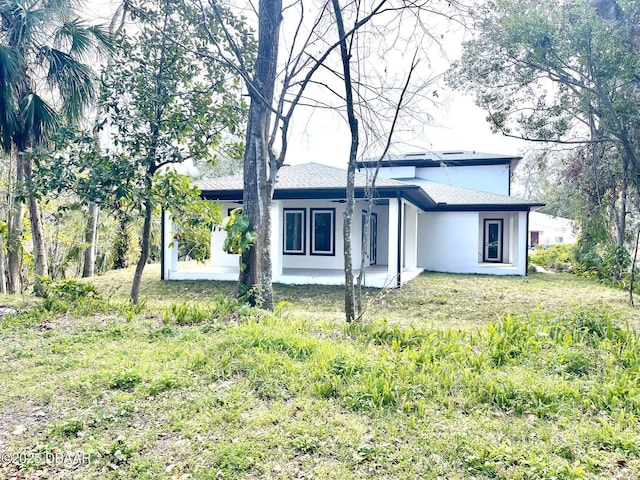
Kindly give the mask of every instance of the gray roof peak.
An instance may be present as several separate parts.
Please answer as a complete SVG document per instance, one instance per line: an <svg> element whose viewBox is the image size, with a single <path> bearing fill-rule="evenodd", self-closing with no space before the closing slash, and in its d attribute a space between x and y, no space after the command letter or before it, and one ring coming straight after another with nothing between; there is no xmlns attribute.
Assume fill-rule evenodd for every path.
<svg viewBox="0 0 640 480"><path fill-rule="evenodd" d="M305 188L310 189L335 188L346 188L347 170L313 162L295 165L285 165L279 170L275 190L281 190ZM242 190L244 186L242 174L218 177L196 182L197 186L203 191L212 190ZM375 184L379 187L392 187L396 186L401 188L407 184L397 180L378 178ZM355 187L364 187L370 184L369 177L364 173L355 173Z"/></svg>

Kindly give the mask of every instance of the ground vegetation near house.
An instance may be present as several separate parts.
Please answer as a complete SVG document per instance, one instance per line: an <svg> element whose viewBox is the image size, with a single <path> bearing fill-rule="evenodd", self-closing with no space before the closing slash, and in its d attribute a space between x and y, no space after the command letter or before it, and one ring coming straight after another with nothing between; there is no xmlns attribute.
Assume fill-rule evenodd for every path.
<svg viewBox="0 0 640 480"><path fill-rule="evenodd" d="M93 283L47 284L45 300L5 296L19 312L5 316L0 323L0 419L0 478L506 478L632 478L640 476L640 456L638 440L640 346L633 311L625 306L625 293L570 275L535 275L526 279L426 274L396 292L368 292L381 298L365 323L347 326L343 320L341 287L277 287L275 314L244 306L228 295L234 285L214 282L155 282L147 276L138 306L125 301L129 287L107 289L118 280L118 275L97 277Z"/></svg>

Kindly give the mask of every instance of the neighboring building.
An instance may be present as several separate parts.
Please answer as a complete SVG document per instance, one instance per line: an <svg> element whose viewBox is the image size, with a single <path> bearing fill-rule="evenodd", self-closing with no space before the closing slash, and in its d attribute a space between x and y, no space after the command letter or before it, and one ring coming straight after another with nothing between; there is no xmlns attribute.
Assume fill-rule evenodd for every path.
<svg viewBox="0 0 640 480"><path fill-rule="evenodd" d="M538 212L531 212L529 220L529 244L532 248L537 245L549 246L557 244L574 244L577 240L577 228L574 221L566 218L549 215Z"/></svg>
<svg viewBox="0 0 640 480"><path fill-rule="evenodd" d="M372 212L368 265L365 270L365 285L375 287L399 286L425 270L445 272L508 275L526 275L528 243L527 226L529 212L543 203L509 197L511 172L519 157L467 152L427 152L391 157L382 163L375 189L375 205ZM346 170L314 163L283 167L279 173L273 198L271 248L273 282L292 284L344 284L342 227L346 188ZM162 278L167 280L196 279L236 280L238 275L238 257L221 251L226 232L212 232L210 265L190 269L179 268L177 243L169 215L164 215ZM200 185L203 197L221 202L224 214L242 205L243 179L240 175L212 179ZM360 220L366 210L365 190L374 166L374 162L361 162L356 177L356 205L354 214L352 250L355 266L360 264L363 224Z"/></svg>

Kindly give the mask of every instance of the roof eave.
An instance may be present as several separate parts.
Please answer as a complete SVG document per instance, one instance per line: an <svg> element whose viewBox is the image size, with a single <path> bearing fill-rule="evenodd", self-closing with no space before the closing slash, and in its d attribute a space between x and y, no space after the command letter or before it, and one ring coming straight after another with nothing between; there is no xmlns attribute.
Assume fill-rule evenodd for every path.
<svg viewBox="0 0 640 480"><path fill-rule="evenodd" d="M439 167L443 164L450 166L468 166L491 165L505 165L509 164L514 167L523 158L519 156L506 156L502 157L488 158L466 159L400 159L376 161L361 161L357 163L358 168L373 168L379 165L382 167L401 167L405 166L422 167Z"/></svg>
<svg viewBox="0 0 640 480"><path fill-rule="evenodd" d="M541 203L529 204L455 204L437 203L434 207L426 210L427 211L442 212L449 211L447 212L478 211L532 211L545 205Z"/></svg>
<svg viewBox="0 0 640 480"><path fill-rule="evenodd" d="M274 192L274 200L298 199L341 199L346 198L346 187L327 187L323 188L298 188L280 189L276 188ZM235 201L242 200L243 196L243 189L221 189L219 190L201 190L200 196L206 199L226 201L224 200ZM396 196L398 191L405 192L418 192L421 190L419 186L406 184L407 185L387 185L375 187L376 197L381 198L391 198ZM355 187L355 194L356 198L365 198L365 187Z"/></svg>

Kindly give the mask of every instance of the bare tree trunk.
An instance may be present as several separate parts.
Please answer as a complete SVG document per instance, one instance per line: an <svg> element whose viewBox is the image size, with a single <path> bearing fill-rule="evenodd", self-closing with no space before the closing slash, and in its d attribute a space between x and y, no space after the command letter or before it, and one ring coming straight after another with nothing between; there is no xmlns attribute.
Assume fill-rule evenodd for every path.
<svg viewBox="0 0 640 480"><path fill-rule="evenodd" d="M149 257L151 231L151 227L153 212L153 206L151 198L147 198L145 202L145 213L144 220L141 243L141 252L134 275L131 292L131 300L134 304L138 303L143 272Z"/></svg>
<svg viewBox="0 0 640 480"><path fill-rule="evenodd" d="M33 191L32 178L32 159L27 155L23 155L19 154L22 158L24 181L26 187L33 248L34 258L36 294L40 294L39 282L39 277L49 276L48 267L47 255L42 214L38 201Z"/></svg>
<svg viewBox="0 0 640 480"><path fill-rule="evenodd" d="M351 322L356 318L354 281L352 255L352 228L355 199L355 171L359 142L358 121L355 115L353 93L353 87L351 79L350 54L347 47L346 36L339 0L332 0L340 42L340 48L346 94L346 107L351 136L351 143L348 162L346 196L343 230L344 252L345 292L345 317L347 322Z"/></svg>
<svg viewBox="0 0 640 480"><path fill-rule="evenodd" d="M276 74L280 24L282 19L282 0L259 0L259 28L258 53L254 70L255 74L250 91L251 98L244 159L244 184L243 211L249 218L249 229L258 233L258 239L255 245L242 255L243 267L239 276L240 293L247 294L249 302L254 305L258 304L265 309L273 309L272 271L270 250L271 210L271 203L275 181L271 182L269 176L270 169L269 138L271 107L273 100Z"/></svg>
<svg viewBox="0 0 640 480"><path fill-rule="evenodd" d="M16 195L14 191L12 198L7 247L8 253L8 263L7 267L8 279L8 289L10 293L20 293L22 290L22 278L21 273L22 267L23 247L22 242L25 206L20 195ZM22 154L17 154L16 159L16 180L15 189L21 188L24 183L24 171L23 158Z"/></svg>
<svg viewBox="0 0 640 480"><path fill-rule="evenodd" d="M0 293L4 294L7 293L7 284L6 267L5 244L4 237L0 235Z"/></svg>
<svg viewBox="0 0 640 480"><path fill-rule="evenodd" d="M99 212L99 208L97 203L89 201L87 222L85 234L85 242L87 246L84 253L84 261L82 277L87 278L93 276L95 266L97 229Z"/></svg>
<svg viewBox="0 0 640 480"><path fill-rule="evenodd" d="M622 161L623 169L623 176L619 194L617 196L614 188L614 200L611 205L611 212L615 230L615 243L617 248L625 248L626 219L627 215L628 174L629 166L629 162L624 156ZM619 255L615 254L616 270L614 273L614 278L617 282L623 277L623 267Z"/></svg>
<svg viewBox="0 0 640 480"><path fill-rule="evenodd" d="M38 276L48 276L48 262L43 223L42 214L38 200L32 195L30 195L28 201L34 252L35 264L35 274Z"/></svg>
<svg viewBox="0 0 640 480"><path fill-rule="evenodd" d="M7 239L4 234L0 234L0 293L4 294L7 293L7 283L6 260ZM7 234L10 224L12 200L11 189L12 159L10 155L6 155L7 189L7 193L5 198L7 202L6 206L7 220L6 224L7 226Z"/></svg>
<svg viewBox="0 0 640 480"><path fill-rule="evenodd" d="M34 258L35 276L34 290L37 296L42 294L40 278L45 277L49 275L48 268L47 254L42 215L39 203L33 191L32 182L32 159L28 156L24 156L23 161L25 184L27 188L28 202Z"/></svg>
<svg viewBox="0 0 640 480"><path fill-rule="evenodd" d="M413 74L417 66L418 60L418 50L415 51L407 77L395 108L393 120L390 128L387 134L386 143L383 151L379 157L370 181L367 177L368 184L365 188L365 196L367 200L367 208L363 228L362 249L361 254L360 271L357 278L355 294L356 295L357 317L359 319L363 316L362 303L362 287L364 280L365 267L368 266L369 252L369 242L371 215L374 204L375 187L377 178L382 164L382 161L389 151L393 137L404 102L405 96L409 88Z"/></svg>
<svg viewBox="0 0 640 480"><path fill-rule="evenodd" d="M629 288L629 302L630 306L634 307L634 299L633 292L635 281L635 271L637 259L639 245L640 239L640 227L638 227L635 244L633 259L631 263L630 281Z"/></svg>

